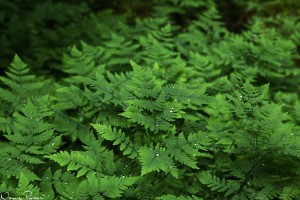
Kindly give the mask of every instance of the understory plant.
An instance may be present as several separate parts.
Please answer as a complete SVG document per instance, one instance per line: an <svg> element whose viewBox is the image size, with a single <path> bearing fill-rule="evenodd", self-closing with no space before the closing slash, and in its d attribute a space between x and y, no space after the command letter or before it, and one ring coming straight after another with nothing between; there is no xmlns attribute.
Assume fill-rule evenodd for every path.
<svg viewBox="0 0 300 200"><path fill-rule="evenodd" d="M165 0L148 2L149 10L132 0L119 5L120 10L98 9L95 2L77 4L73 3L45 1L27 9L24 16L27 35L19 38L21 44L31 48L17 52L0 77L0 194L2 199L18 198L47 199L113 199L208 200L213 199L258 200L281 199L288 200L300 198L300 101L299 96L300 74L299 61L300 27L298 18L282 13L281 17L264 15L258 10L238 32L233 32L224 21L224 7L210 0L196 1ZM16 37L20 34L16 28L23 29L17 22L21 15L17 11L6 25ZM4 4L8 9L17 10L22 6L14 2ZM3 31L0 40L4 40L10 35ZM11 55L4 48L0 55ZM23 37L30 38L28 45ZM144 14L138 13L139 9L145 10ZM12 48L16 43L8 43ZM251 8L250 2L246 10Z"/></svg>

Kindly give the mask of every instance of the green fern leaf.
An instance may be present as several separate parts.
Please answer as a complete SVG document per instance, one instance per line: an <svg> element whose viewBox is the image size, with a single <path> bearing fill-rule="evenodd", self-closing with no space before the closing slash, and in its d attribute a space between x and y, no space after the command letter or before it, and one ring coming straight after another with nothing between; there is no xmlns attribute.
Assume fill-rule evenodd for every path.
<svg viewBox="0 0 300 200"><path fill-rule="evenodd" d="M171 173L174 177L178 178L178 173L175 166L173 161L166 153L164 148L159 148L161 147L157 146L153 149L145 146L139 149L139 159L141 163L142 167L141 175L145 175L154 171L160 172L158 171L163 171L167 173Z"/></svg>
<svg viewBox="0 0 300 200"><path fill-rule="evenodd" d="M83 176L88 173L96 171L96 165L94 160L88 155L82 152L77 151L73 151L70 153L69 153L65 151L62 151L59 153L47 156L46 157L58 163L62 166L68 166L67 170L70 171L77 171L77 177L79 177Z"/></svg>
<svg viewBox="0 0 300 200"><path fill-rule="evenodd" d="M7 77L1 76L0 81L8 88L0 88L0 99L12 104L11 108L20 107L25 101L26 103L27 98L33 98L36 96L40 96L45 94L44 89L50 83L46 80L42 81L38 81L36 75L29 75L29 69L26 64L22 61L18 55L15 55L14 59L8 72L6 72Z"/></svg>
<svg viewBox="0 0 300 200"><path fill-rule="evenodd" d="M240 186L237 182L232 181L228 181L223 178L224 179L221 179L216 176L212 175L208 172L205 172L201 173L199 178L200 182L210 188L211 191L226 192L225 195L226 197L235 193L239 190Z"/></svg>
<svg viewBox="0 0 300 200"><path fill-rule="evenodd" d="M203 200L202 198L194 196L194 195L190 197L191 196L184 197L186 196L178 196L167 194L169 195L165 195L155 198L158 200Z"/></svg>
<svg viewBox="0 0 300 200"><path fill-rule="evenodd" d="M129 158L135 158L137 155L137 148L135 144L128 138L122 130L117 130L116 128L112 128L111 126L102 125L98 124L92 124L92 125L97 132L105 139L110 141L114 141L113 145L120 145L120 149L123 153L124 155L128 155Z"/></svg>
<svg viewBox="0 0 300 200"><path fill-rule="evenodd" d="M30 179L28 179L28 178L25 174L21 172L20 175L20 177L18 187L15 194L16 195L20 197L27 197L25 196L32 197L41 197L39 189L32 184L30 183Z"/></svg>
<svg viewBox="0 0 300 200"><path fill-rule="evenodd" d="M198 169L196 162L196 161L191 158L192 156L197 154L197 150L195 150L190 143L187 142L183 134L181 132L176 139L174 138L168 138L165 140L166 146L167 151L166 152L173 157L174 157L174 159L190 167L196 169Z"/></svg>

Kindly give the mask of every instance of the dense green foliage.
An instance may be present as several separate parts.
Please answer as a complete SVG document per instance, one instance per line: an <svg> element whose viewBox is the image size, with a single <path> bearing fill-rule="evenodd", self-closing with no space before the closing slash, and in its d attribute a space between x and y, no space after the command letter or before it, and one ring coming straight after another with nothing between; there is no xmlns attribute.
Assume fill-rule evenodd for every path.
<svg viewBox="0 0 300 200"><path fill-rule="evenodd" d="M300 27L299 21L300 5L296 0L286 4L282 1L219 1L205 0L200 1L188 0L116 1L110 3L92 0L82 4L77 1L14 1L0 2L0 41L1 45L0 102L0 193L2 198L32 197L38 199L115 199L206 200L215 199L258 200L281 199L285 200L300 199L300 67L299 63ZM230 7L241 8L235 12Z"/></svg>

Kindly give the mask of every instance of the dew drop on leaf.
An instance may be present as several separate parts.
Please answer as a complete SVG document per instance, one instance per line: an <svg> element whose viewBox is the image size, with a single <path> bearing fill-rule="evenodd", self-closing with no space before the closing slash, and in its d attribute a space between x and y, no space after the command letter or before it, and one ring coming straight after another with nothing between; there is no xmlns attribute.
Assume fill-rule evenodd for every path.
<svg viewBox="0 0 300 200"><path fill-rule="evenodd" d="M241 101L243 100L243 96L241 94L239 97L240 102Z"/></svg>

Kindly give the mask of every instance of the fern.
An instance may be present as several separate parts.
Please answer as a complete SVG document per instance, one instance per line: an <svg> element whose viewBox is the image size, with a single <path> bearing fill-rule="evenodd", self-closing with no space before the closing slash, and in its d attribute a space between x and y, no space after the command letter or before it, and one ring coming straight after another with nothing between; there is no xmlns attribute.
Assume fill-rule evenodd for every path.
<svg viewBox="0 0 300 200"><path fill-rule="evenodd" d="M174 199L179 200L199 200L203 199L195 196L189 197L179 196L177 197L173 195L163 195L165 196L158 197L155 199L162 200L172 200L172 199L176 200Z"/></svg>
<svg viewBox="0 0 300 200"><path fill-rule="evenodd" d="M104 67L104 66L99 63L95 63L94 59L98 59L103 55L103 51L104 50L99 47L94 48L94 47L87 44L83 42L81 42L82 50L80 50L75 46L72 47L70 54L65 54L63 59L64 61L65 72L76 75L83 76L89 76L92 72L92 70L96 70L95 69L103 71Z"/></svg>
<svg viewBox="0 0 300 200"><path fill-rule="evenodd" d="M156 171L163 171L167 173L171 173L174 177L178 178L178 173L175 166L173 161L172 160L166 153L164 148L160 148L159 146L152 147L148 147L144 146L139 149L139 157L142 167L141 175L144 175L151 172Z"/></svg>
<svg viewBox="0 0 300 200"><path fill-rule="evenodd" d="M7 118L1 117L0 120L0 130L5 133L11 134L12 130L12 120L11 118Z"/></svg>
<svg viewBox="0 0 300 200"><path fill-rule="evenodd" d="M19 181L18 186L18 188L16 190L15 195L21 197L39 197L43 198L42 197L39 192L39 189L31 184L30 183L29 179L22 173L21 172Z"/></svg>
<svg viewBox="0 0 300 200"><path fill-rule="evenodd" d="M223 178L224 179L221 179L215 176L213 176L208 172L203 172L199 177L200 182L204 184L208 187L209 187L211 191L225 192L225 197L228 196L229 196L237 192L240 186L239 185L239 184L233 181L228 181Z"/></svg>
<svg viewBox="0 0 300 200"><path fill-rule="evenodd" d="M179 134L177 138L169 138L165 140L166 144L167 152L176 160L188 166L189 167L194 169L198 169L196 162L191 158L194 157L199 154L198 153L194 148L195 144L190 144L186 139L182 133L180 134Z"/></svg>
<svg viewBox="0 0 300 200"><path fill-rule="evenodd" d="M22 110L22 114L18 112L14 113L14 120L12 126L12 133L4 135L9 141L1 144L1 151L5 156L1 159L9 163L1 166L1 171L2 177L10 178L11 176L18 177L20 176L19 172L15 171L17 169L25 174L29 180L37 180L39 179L33 171L28 168L28 164L35 165L44 163L43 155L48 155L56 151L60 144L61 137L54 134L53 126L50 124L45 122L44 120L52 115L53 113L47 105L47 95L37 100L36 104L30 101L25 106Z"/></svg>
<svg viewBox="0 0 300 200"><path fill-rule="evenodd" d="M123 192L130 186L136 182L138 178L134 177L100 177L98 178L94 176L88 176L86 181L81 182L80 186L79 184L79 189L76 193L74 197L77 198L84 199L88 199L88 197L91 197L99 199L104 199L104 196L111 198L114 198L121 197ZM86 188L90 188L87 191Z"/></svg>
<svg viewBox="0 0 300 200"><path fill-rule="evenodd" d="M108 126L97 124L93 124L93 126L98 133L105 139L109 141L114 141L113 145L120 145L120 151L122 151L123 155L128 155L129 158L135 158L137 155L137 148L135 144L131 141L129 137L126 137L125 133L120 130L116 130L116 128L113 128Z"/></svg>
<svg viewBox="0 0 300 200"><path fill-rule="evenodd" d="M70 154L66 152L60 152L60 153L49 156L46 157L57 162L62 166L68 165L67 171L77 171L77 177L78 177L82 176L91 171L97 170L96 169L95 161L87 155L84 154L79 152L71 152L71 154Z"/></svg>
<svg viewBox="0 0 300 200"><path fill-rule="evenodd" d="M10 67L8 72L6 72L7 77L1 76L0 80L6 87L0 89L0 97L2 101L11 104L10 109L5 108L9 112L13 112L13 109L20 108L21 105L26 104L27 98L33 98L39 95L45 94L44 90L47 85L47 81L38 81L35 75L30 75L28 66L22 61L18 55L16 55Z"/></svg>
<svg viewBox="0 0 300 200"><path fill-rule="evenodd" d="M161 85L155 83L155 79L153 75L149 72L144 70L139 66L133 62L131 62L134 71L132 72L134 73L130 83L128 84L127 89L132 95L133 100L127 100L128 105L127 109L121 115L129 119L129 121L137 123L142 125L146 128L156 133L160 130L164 130L165 131L170 129L174 126L170 122L174 121L177 118L181 117L180 105L175 101L167 101L162 91ZM155 107L161 110L160 113L153 109Z"/></svg>
<svg viewBox="0 0 300 200"><path fill-rule="evenodd" d="M290 187L285 187L284 189L283 187L282 195L281 193L279 199L288 199L286 200L298 198L299 196L300 191L298 189L294 189Z"/></svg>
<svg viewBox="0 0 300 200"><path fill-rule="evenodd" d="M14 1L0 1L0 42L2 46L0 54L1 65L0 78L0 196L5 198L58 199L179 199L253 200L299 199L300 103L298 92L300 88L299 50L300 28L296 1L285 3L281 0L274 2L253 1L165 0L103 2L99 8L99 2L93 0L78 4L73 1L18 2Z"/></svg>

